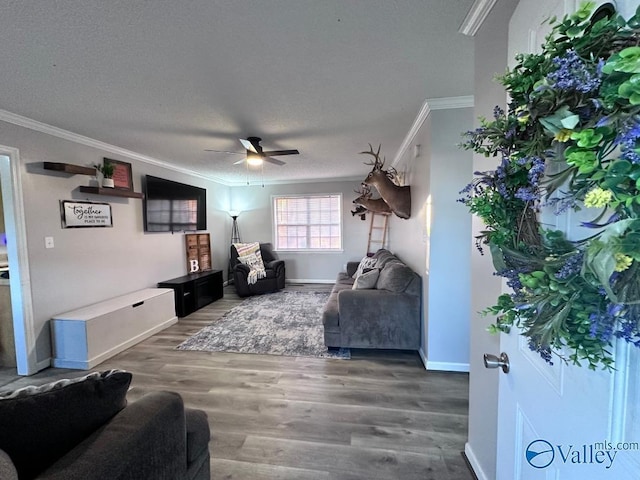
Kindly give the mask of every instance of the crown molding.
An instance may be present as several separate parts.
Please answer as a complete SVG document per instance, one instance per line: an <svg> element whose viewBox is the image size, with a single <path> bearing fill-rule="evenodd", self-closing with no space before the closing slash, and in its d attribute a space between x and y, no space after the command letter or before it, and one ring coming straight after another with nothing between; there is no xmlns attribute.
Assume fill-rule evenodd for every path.
<svg viewBox="0 0 640 480"><path fill-rule="evenodd" d="M230 187L238 187L300 183L316 183L350 181L361 181L360 177L351 177L316 179L305 179L274 181L265 181L250 179L250 185L245 181L230 181L173 165L169 163L110 144L100 141L38 121L4 110L0 109L0 120L18 126L43 133L79 144L98 149L111 153L170 170L211 181Z"/></svg>
<svg viewBox="0 0 640 480"><path fill-rule="evenodd" d="M176 166L158 159L135 152L63 129L41 122L4 110L0 109L0 120L9 123L56 137L86 146L102 150L114 154L119 155L145 163L171 170L177 172L194 176L225 185L229 187L229 182L219 178L202 174L192 170Z"/></svg>
<svg viewBox="0 0 640 480"><path fill-rule="evenodd" d="M463 34L469 36L474 36L480 28L494 6L497 0L476 0L470 9L458 31Z"/></svg>
<svg viewBox="0 0 640 480"><path fill-rule="evenodd" d="M446 97L434 98L426 99L429 105L431 110L455 109L456 108L472 108L474 105L474 96L459 96L457 97Z"/></svg>
<svg viewBox="0 0 640 480"><path fill-rule="evenodd" d="M428 99L424 102L403 142L395 155L391 166L396 167L414 141L415 137L425 121L433 110L438 110L460 108L470 108L474 106L474 96L460 96L458 97L445 97Z"/></svg>
<svg viewBox="0 0 640 480"><path fill-rule="evenodd" d="M391 165L392 167L396 167L411 145L415 137L425 121L431 113L431 108L428 100L425 100L420 109L410 129L395 156Z"/></svg>

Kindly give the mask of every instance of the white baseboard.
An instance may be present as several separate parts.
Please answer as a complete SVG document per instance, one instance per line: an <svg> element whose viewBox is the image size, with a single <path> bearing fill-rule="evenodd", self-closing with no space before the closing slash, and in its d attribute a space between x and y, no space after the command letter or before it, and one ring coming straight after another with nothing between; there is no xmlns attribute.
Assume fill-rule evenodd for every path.
<svg viewBox="0 0 640 480"><path fill-rule="evenodd" d="M485 473L481 467L476 457L471 448L470 444L467 441L465 444L465 448L464 452L478 480L490 480Z"/></svg>
<svg viewBox="0 0 640 480"><path fill-rule="evenodd" d="M48 357L43 360L37 362L36 365L36 372L33 373L35 373L40 371L51 366L52 362L52 357Z"/></svg>
<svg viewBox="0 0 640 480"><path fill-rule="evenodd" d="M335 279L331 280L321 279L286 279L285 282L288 283L309 283L314 284L312 283L321 284L333 284L335 283Z"/></svg>
<svg viewBox="0 0 640 480"><path fill-rule="evenodd" d="M469 364L465 363L441 362L429 361L422 347L418 351L422 362L426 370L442 371L463 372L469 372Z"/></svg>
<svg viewBox="0 0 640 480"><path fill-rule="evenodd" d="M426 365L427 370L443 371L462 372L469 372L469 363L438 362L427 360Z"/></svg>

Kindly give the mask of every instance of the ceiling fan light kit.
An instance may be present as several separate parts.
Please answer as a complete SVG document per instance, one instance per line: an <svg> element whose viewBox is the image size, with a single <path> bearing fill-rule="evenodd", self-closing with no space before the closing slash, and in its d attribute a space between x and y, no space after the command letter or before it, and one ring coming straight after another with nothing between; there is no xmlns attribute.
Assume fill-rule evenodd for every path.
<svg viewBox="0 0 640 480"><path fill-rule="evenodd" d="M263 158L256 154L251 152L247 154L247 158L246 159L247 163L251 166L259 166L263 164Z"/></svg>
<svg viewBox="0 0 640 480"><path fill-rule="evenodd" d="M245 163L249 166L262 166L266 162L280 166L287 164L280 160L273 158L273 156L294 155L300 154L297 149L283 150L264 151L260 143L262 139L258 137L250 136L245 139L239 139L246 152L246 158L233 163L236 164L240 164ZM208 149L204 151L214 152L238 154L241 152L231 152Z"/></svg>

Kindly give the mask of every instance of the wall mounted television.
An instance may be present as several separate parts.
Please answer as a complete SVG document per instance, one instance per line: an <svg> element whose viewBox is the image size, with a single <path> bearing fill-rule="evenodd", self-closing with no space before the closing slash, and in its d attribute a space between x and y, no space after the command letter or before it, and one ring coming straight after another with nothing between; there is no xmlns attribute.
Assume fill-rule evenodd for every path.
<svg viewBox="0 0 640 480"><path fill-rule="evenodd" d="M171 232L207 230L206 189L148 175L143 178L143 190L145 195L143 203L144 223L145 232Z"/></svg>

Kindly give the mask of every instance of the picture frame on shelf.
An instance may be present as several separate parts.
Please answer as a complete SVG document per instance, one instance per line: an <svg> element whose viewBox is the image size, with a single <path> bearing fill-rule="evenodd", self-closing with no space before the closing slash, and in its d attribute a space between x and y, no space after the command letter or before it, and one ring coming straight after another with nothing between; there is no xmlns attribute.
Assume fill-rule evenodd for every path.
<svg viewBox="0 0 640 480"><path fill-rule="evenodd" d="M133 191L133 184L132 167L130 163L118 160L108 159L110 158L104 158L102 163L111 163L114 167L113 179L114 181L114 188L120 190Z"/></svg>

